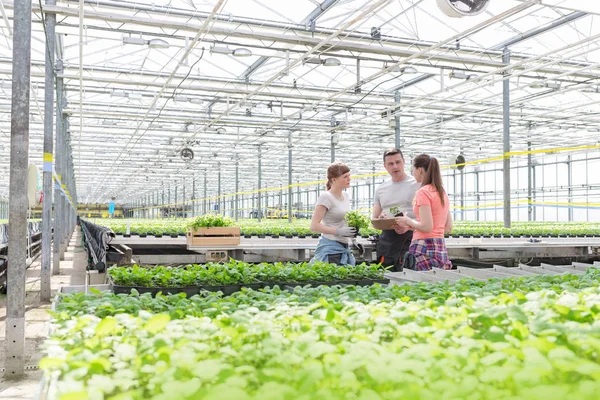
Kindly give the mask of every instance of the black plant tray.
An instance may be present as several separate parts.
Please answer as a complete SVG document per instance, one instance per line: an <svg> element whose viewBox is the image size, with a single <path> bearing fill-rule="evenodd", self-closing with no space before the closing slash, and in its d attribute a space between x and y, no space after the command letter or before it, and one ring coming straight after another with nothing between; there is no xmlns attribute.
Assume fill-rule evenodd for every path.
<svg viewBox="0 0 600 400"><path fill-rule="evenodd" d="M160 292L165 295L169 294L173 294L186 293L186 297L190 297L194 295L199 294L201 288L197 287L148 287L126 286L120 286L111 284L111 289L113 293L118 294L125 294L130 295L132 289L136 289L140 294L149 293L154 297Z"/></svg>
<svg viewBox="0 0 600 400"><path fill-rule="evenodd" d="M278 286L287 290L291 290L299 286L303 287L309 285L312 287L342 285L370 286L376 283L383 284L387 284L391 281L388 279L367 279L363 280L347 279L349 280L319 281L293 282L269 282L246 284L224 285L217 285L213 286L207 285L188 287L150 287L124 286L114 285L110 280L110 286L113 293L118 294L131 294L131 290L135 289L141 294L146 293L150 293L153 297L160 292L165 295L170 294L174 294L185 293L188 298L203 291L216 292L220 291L226 296L230 295L241 290L241 288L246 288L254 290L258 290L265 287L271 287Z"/></svg>

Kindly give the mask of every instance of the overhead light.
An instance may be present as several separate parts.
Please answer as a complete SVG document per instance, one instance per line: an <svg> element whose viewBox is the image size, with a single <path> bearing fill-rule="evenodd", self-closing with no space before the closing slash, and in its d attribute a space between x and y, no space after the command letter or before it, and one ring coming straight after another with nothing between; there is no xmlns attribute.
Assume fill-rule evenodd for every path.
<svg viewBox="0 0 600 400"><path fill-rule="evenodd" d="M238 48L234 50L233 51L233 56L240 57L245 57L252 56L252 51L246 48Z"/></svg>
<svg viewBox="0 0 600 400"><path fill-rule="evenodd" d="M404 66L396 65L389 70L391 72L398 72L402 74L414 74L419 73L417 69L411 66ZM384 69L388 68L387 62L385 65L384 63Z"/></svg>
<svg viewBox="0 0 600 400"><path fill-rule="evenodd" d="M418 70L415 68L411 66L404 66L406 67L401 67L399 72L400 72L403 74L414 74L418 73Z"/></svg>
<svg viewBox="0 0 600 400"><path fill-rule="evenodd" d="M188 97L183 95L175 95L174 97L174 101L177 102L188 102Z"/></svg>
<svg viewBox="0 0 600 400"><path fill-rule="evenodd" d="M161 49L169 48L169 43L162 39L150 39L148 42L148 46L151 48L163 48Z"/></svg>
<svg viewBox="0 0 600 400"><path fill-rule="evenodd" d="M142 94L140 93L135 92L131 92L127 94L127 97L130 99L138 100L142 99Z"/></svg>
<svg viewBox="0 0 600 400"><path fill-rule="evenodd" d="M126 93L122 90L112 90L110 94L111 97L126 97Z"/></svg>
<svg viewBox="0 0 600 400"><path fill-rule="evenodd" d="M313 57L305 59L304 59L303 63L306 64L314 64L319 65L323 64L323 60L321 58L317 57Z"/></svg>
<svg viewBox="0 0 600 400"><path fill-rule="evenodd" d="M600 93L600 86L598 85L592 85L594 86L589 86L581 89L581 92L586 93Z"/></svg>
<svg viewBox="0 0 600 400"><path fill-rule="evenodd" d="M341 65L341 61L340 60L336 58L330 57L331 58L326 58L323 63L324 66L339 66Z"/></svg>
<svg viewBox="0 0 600 400"><path fill-rule="evenodd" d="M152 39L148 40L144 39L141 35L139 36L134 36L128 35L122 37L123 44L147 45L151 48L169 48L169 43L162 39Z"/></svg>
<svg viewBox="0 0 600 400"><path fill-rule="evenodd" d="M561 87L561 82L543 80L545 81L536 81L529 85L531 88L540 89L546 88L553 89L560 89Z"/></svg>
<svg viewBox="0 0 600 400"><path fill-rule="evenodd" d="M147 44L147 41L140 36L133 36L129 35L125 36L125 34L122 38L123 44L128 44L143 45Z"/></svg>
<svg viewBox="0 0 600 400"><path fill-rule="evenodd" d="M268 107L268 105L264 103L257 103L255 106L255 108L260 109L267 109Z"/></svg>
<svg viewBox="0 0 600 400"><path fill-rule="evenodd" d="M189 101L194 104L203 104L203 100L199 98L191 98Z"/></svg>
<svg viewBox="0 0 600 400"><path fill-rule="evenodd" d="M479 76L476 74L467 74L466 72L462 71L451 71L449 74L450 79L459 79L468 80L477 78Z"/></svg>
<svg viewBox="0 0 600 400"><path fill-rule="evenodd" d="M230 54L233 52L232 51L228 46L224 45L214 45L210 48L210 52L212 53L223 54Z"/></svg>
<svg viewBox="0 0 600 400"><path fill-rule="evenodd" d="M221 134L223 134L227 132L227 131L224 127L220 127L216 129L216 133Z"/></svg>

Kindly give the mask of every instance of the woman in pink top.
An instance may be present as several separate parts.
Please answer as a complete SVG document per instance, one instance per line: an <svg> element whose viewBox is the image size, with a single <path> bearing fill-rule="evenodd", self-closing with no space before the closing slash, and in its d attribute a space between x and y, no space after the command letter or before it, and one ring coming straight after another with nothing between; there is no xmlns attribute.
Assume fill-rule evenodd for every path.
<svg viewBox="0 0 600 400"><path fill-rule="evenodd" d="M416 181L423 185L416 193L414 201L414 211L417 218L414 220L406 216L396 217L396 222L402 226L407 226L415 230L409 250L415 257L415 269L420 271L431 270L432 268L451 269L452 265L449 259L443 235L452 231L452 217L450 213L449 199L443 187L440 165L437 159L426 154L422 154L414 158L412 165L412 173Z"/></svg>

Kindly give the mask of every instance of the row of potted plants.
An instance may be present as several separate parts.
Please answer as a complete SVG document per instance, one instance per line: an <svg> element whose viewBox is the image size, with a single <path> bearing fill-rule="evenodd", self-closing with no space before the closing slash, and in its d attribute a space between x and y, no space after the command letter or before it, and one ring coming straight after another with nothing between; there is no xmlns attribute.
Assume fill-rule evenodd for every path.
<svg viewBox="0 0 600 400"><path fill-rule="evenodd" d="M600 223L596 222L513 222L511 228L504 228L502 222L455 221L452 237L502 237L515 237L524 236L528 237L553 236L600 236ZM186 235L191 219L173 219L155 220L133 219L95 219L90 222L110 227L117 235L126 235L128 225L130 235L163 237L167 236L177 237ZM289 237L319 237L319 234L310 231L310 222L306 220L291 222L276 220L267 220L259 223L255 220L239 220L233 224L240 226L242 237L277 237L282 238ZM371 227L359 229L359 235L365 237L381 232Z"/></svg>
<svg viewBox="0 0 600 400"><path fill-rule="evenodd" d="M268 263L252 264L232 259L226 263L193 264L181 266L113 266L108 270L109 280L115 293L130 293L132 288L141 293L148 292L155 294L159 292L170 293L184 292L189 296L197 294L202 290L219 291L228 294L238 291L243 287L256 289L278 285L279 287L305 285L318 286L323 284L330 285L340 284L351 285L370 285L374 283L389 283L384 277L385 270L377 264L361 264L354 266L342 266L319 262L313 264L303 263Z"/></svg>

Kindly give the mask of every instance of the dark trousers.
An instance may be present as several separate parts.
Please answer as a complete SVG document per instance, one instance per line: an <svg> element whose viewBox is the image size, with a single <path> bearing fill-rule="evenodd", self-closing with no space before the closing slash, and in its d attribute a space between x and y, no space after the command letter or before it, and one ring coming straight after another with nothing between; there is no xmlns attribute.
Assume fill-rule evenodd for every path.
<svg viewBox="0 0 600 400"><path fill-rule="evenodd" d="M402 260L403 256L408 250L412 240L413 232L409 230L403 234L398 234L393 230L383 230L376 247L377 257L377 262L381 263L384 266L392 266L389 271L402 271Z"/></svg>

